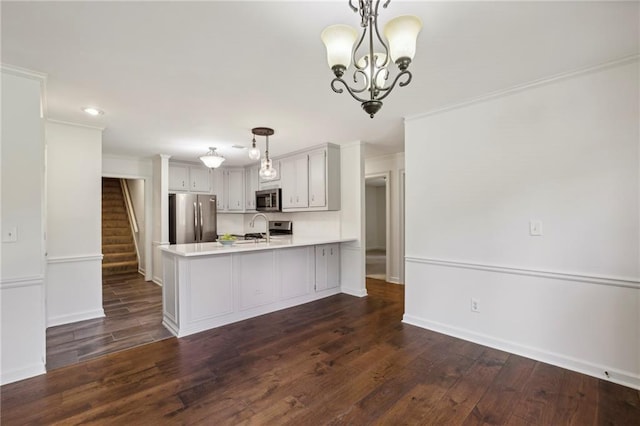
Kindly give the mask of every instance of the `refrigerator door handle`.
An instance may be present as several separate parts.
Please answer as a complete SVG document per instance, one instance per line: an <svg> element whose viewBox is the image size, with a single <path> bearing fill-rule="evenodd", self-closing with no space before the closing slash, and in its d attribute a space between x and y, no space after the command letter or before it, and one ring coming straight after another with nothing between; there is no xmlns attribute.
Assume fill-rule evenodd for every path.
<svg viewBox="0 0 640 426"><path fill-rule="evenodd" d="M199 202L199 207L200 225L200 242L204 241L203 240L203 231L204 225L203 221L202 204L203 203Z"/></svg>
<svg viewBox="0 0 640 426"><path fill-rule="evenodd" d="M196 243L198 240L197 231L198 227L197 214L197 207L196 202L193 203L194 207L194 239Z"/></svg>

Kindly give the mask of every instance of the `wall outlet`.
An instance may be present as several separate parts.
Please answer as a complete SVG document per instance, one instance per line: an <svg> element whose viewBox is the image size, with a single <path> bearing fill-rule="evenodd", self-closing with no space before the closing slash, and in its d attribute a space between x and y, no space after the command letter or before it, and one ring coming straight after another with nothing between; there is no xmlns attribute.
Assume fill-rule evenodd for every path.
<svg viewBox="0 0 640 426"><path fill-rule="evenodd" d="M530 227L529 231L531 236L542 236L542 222L539 220L530 220Z"/></svg>
<svg viewBox="0 0 640 426"><path fill-rule="evenodd" d="M480 307L479 300L475 298L471 298L471 311L477 313L481 312L480 311Z"/></svg>

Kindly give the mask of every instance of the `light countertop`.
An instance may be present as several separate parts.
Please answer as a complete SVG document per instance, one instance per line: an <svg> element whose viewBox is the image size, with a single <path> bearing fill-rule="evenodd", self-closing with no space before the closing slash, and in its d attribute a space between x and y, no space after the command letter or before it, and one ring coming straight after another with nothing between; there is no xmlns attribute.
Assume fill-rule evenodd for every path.
<svg viewBox="0 0 640 426"><path fill-rule="evenodd" d="M299 237L295 236L287 237L278 236L272 237L269 243L263 241L257 242L250 240L241 240L230 246L224 246L218 242L200 243L180 244L164 246L160 246L161 250L174 255L187 257L198 256L215 255L253 251L278 249L303 246L318 245L334 243L352 242L357 240L353 238L307 237Z"/></svg>

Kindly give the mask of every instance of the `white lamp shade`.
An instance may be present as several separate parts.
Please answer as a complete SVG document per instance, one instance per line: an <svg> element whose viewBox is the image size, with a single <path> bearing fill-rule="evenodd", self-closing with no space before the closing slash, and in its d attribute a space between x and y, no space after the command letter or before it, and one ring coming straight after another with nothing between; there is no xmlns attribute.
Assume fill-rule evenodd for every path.
<svg viewBox="0 0 640 426"><path fill-rule="evenodd" d="M198 158L208 167L211 168L216 168L220 166L225 160L225 158L216 153L214 150L211 150L205 155Z"/></svg>
<svg viewBox="0 0 640 426"><path fill-rule="evenodd" d="M422 28L422 22L418 17L410 15L405 15L394 18L385 25L383 32L389 43L390 56L394 62L401 58L405 58L414 59L416 48L416 42L418 34Z"/></svg>
<svg viewBox="0 0 640 426"><path fill-rule="evenodd" d="M325 45L327 52L327 58L330 69L331 68L336 65L341 65L347 68L351 65L352 49L357 37L358 33L354 28L347 25L338 24L330 26L324 29L321 35L321 39Z"/></svg>
<svg viewBox="0 0 640 426"><path fill-rule="evenodd" d="M379 88L383 88L387 77L388 72L384 70L378 73L377 71L383 66L386 60L386 55L382 53L375 52L373 56L377 58L374 68L374 75L376 75L376 86ZM358 67L364 67L366 62L367 67L363 70L369 79L371 79L370 72L370 63L368 59L369 55L368 54L358 59Z"/></svg>

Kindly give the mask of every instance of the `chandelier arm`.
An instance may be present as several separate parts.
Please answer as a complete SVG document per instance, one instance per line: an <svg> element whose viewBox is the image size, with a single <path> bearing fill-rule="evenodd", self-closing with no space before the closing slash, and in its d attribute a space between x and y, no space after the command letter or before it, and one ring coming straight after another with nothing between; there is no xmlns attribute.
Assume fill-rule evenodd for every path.
<svg viewBox="0 0 640 426"><path fill-rule="evenodd" d="M352 10L353 12L357 13L358 9L355 5L354 7L352 3L353 0L349 0L349 6Z"/></svg>
<svg viewBox="0 0 640 426"><path fill-rule="evenodd" d="M355 47L352 51L352 62L356 68L361 70L367 68L366 63L364 67L359 66L358 62L356 59L356 54L362 44L363 41L367 33L367 29L365 28L364 28L361 35L359 40Z"/></svg>
<svg viewBox="0 0 640 426"><path fill-rule="evenodd" d="M339 88L338 89L335 85L337 82L342 83L346 89L349 94L355 99L360 102L366 102L367 100L356 95L356 93L359 93L367 89L366 86L363 90L356 91L350 88L347 84L342 78L337 77L332 80L331 85L332 89L337 93L344 93L343 89Z"/></svg>
<svg viewBox="0 0 640 426"><path fill-rule="evenodd" d="M364 91L369 89L370 80L369 79L365 71L363 70L355 70L354 73L353 78L354 84L357 84L358 79L357 78L358 75L362 75L364 80L363 83L364 83L362 88L360 89L351 88L351 90L355 93L359 93L364 92Z"/></svg>
<svg viewBox="0 0 640 426"><path fill-rule="evenodd" d="M386 92L381 96L376 99L380 101L387 97L395 86L397 82L400 87L403 87L407 85L411 82L412 76L411 72L407 70L404 70L397 75L394 80L392 84L387 88L380 90ZM407 76L406 81L399 81L399 79L404 76Z"/></svg>

